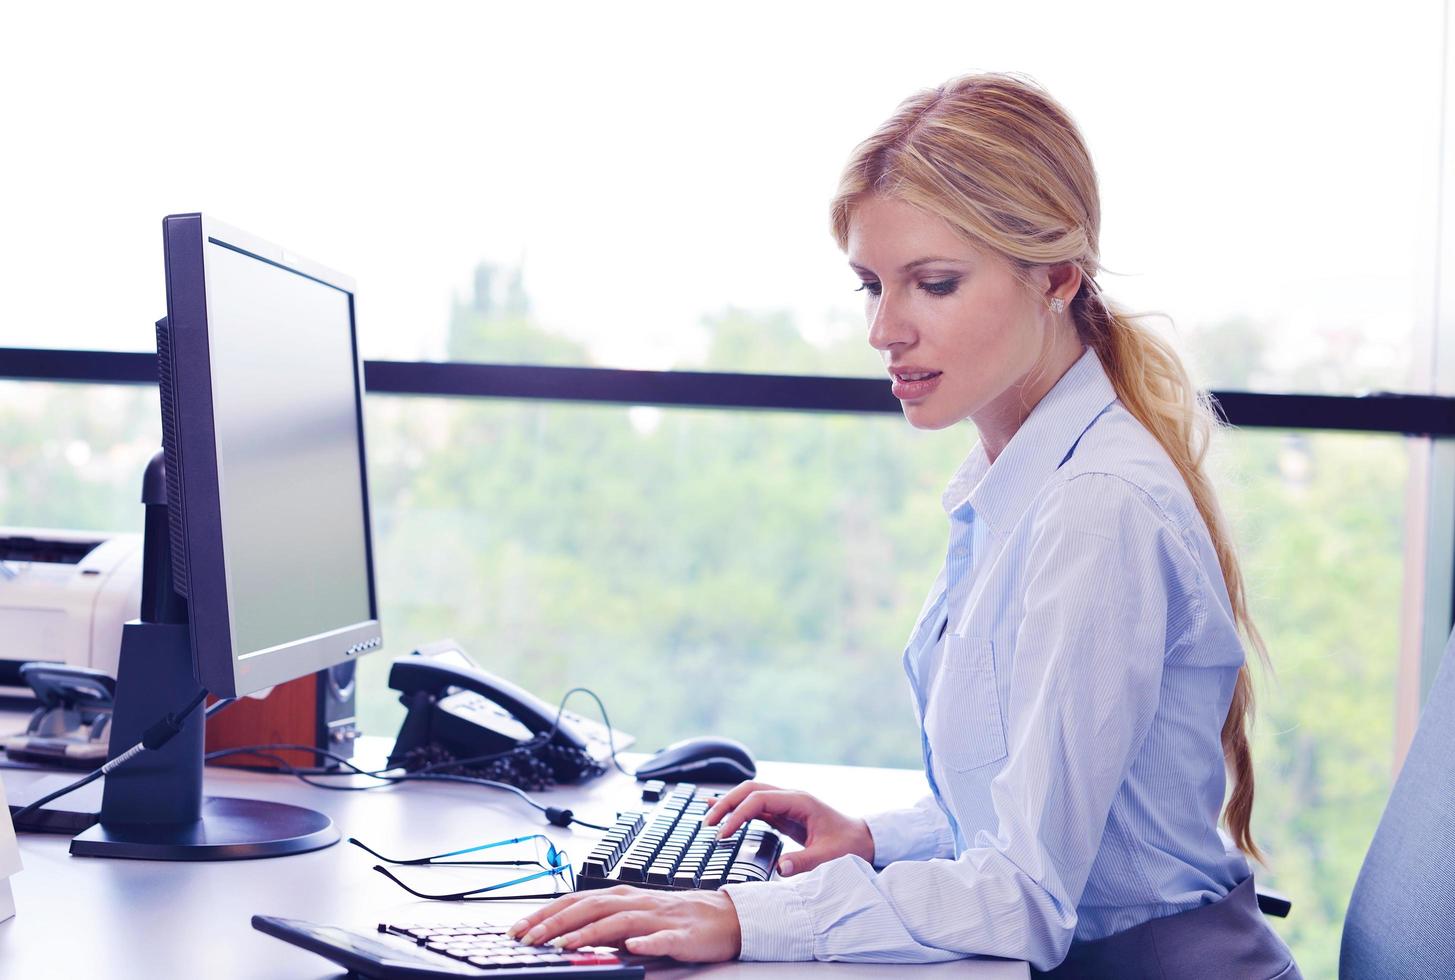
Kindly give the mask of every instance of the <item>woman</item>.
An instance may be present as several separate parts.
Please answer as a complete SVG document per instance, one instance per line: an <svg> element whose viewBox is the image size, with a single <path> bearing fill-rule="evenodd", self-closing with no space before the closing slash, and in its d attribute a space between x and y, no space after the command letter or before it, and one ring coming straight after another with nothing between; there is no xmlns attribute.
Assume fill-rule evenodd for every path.
<svg viewBox="0 0 1455 980"><path fill-rule="evenodd" d="M870 344L880 351L910 424L935 430L970 418L981 437L942 498L951 523L947 559L903 657L922 723L922 748L932 794L914 808L857 819L841 814L806 794L749 783L733 789L706 815L727 833L756 816L806 845L780 862L781 880L702 893L649 892L625 887L563 898L516 924L515 934L571 946L605 944L687 960L798 959L922 962L979 954L1023 959L1054 976L1294 978L1300 976L1287 949L1261 919L1245 857L1224 845L1216 827L1230 770L1226 825L1240 851L1260 857L1249 832L1254 780L1245 726L1253 698L1240 635L1261 653L1229 533L1201 464L1213 418L1172 350L1105 299L1097 286L1099 203L1093 163L1069 114L1037 87L1011 75L962 77L909 99L850 159L832 207L833 232L865 290Z"/></svg>

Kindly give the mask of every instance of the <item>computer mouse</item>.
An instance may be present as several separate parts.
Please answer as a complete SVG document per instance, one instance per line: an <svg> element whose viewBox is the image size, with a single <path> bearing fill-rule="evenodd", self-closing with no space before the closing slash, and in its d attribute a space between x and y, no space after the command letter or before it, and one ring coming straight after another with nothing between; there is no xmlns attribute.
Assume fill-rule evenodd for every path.
<svg viewBox="0 0 1455 980"><path fill-rule="evenodd" d="M704 736L678 741L658 752L636 768L635 775L638 780L683 781L697 783L734 783L754 778L756 774L756 766L749 751L742 743L729 738L713 736Z"/></svg>

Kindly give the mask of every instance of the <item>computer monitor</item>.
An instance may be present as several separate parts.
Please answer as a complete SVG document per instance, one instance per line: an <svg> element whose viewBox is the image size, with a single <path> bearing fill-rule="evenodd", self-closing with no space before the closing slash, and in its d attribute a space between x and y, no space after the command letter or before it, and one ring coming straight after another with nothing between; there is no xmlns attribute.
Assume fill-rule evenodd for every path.
<svg viewBox="0 0 1455 980"><path fill-rule="evenodd" d="M222 699L246 694L351 660L381 646L374 576L362 412L363 382L354 321L354 284L348 278L204 215L183 213L163 219L168 316L156 325L163 448L147 470L142 492L147 511L141 619L124 627L111 741L111 757L141 740L147 728L197 695L199 685ZM203 714L198 710L173 740L108 774L99 824L72 840L72 854L181 860L265 857L316 849L339 840L327 816L305 808L264 801L202 797Z"/></svg>
<svg viewBox="0 0 1455 980"><path fill-rule="evenodd" d="M362 415L363 390L354 319L354 285L351 279L201 214L164 219L168 315L157 331L173 567L177 593L186 597L199 682L219 698L247 694L353 658L381 644L374 582Z"/></svg>

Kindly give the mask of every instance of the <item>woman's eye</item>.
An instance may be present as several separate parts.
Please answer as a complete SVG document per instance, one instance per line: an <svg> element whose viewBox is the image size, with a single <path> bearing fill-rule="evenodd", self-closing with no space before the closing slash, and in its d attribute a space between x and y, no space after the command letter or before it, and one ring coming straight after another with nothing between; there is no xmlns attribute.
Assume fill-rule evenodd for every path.
<svg viewBox="0 0 1455 980"><path fill-rule="evenodd" d="M944 296L953 293L958 285L959 280L956 278L952 278L936 281L928 281L920 283L920 288L934 295Z"/></svg>
<svg viewBox="0 0 1455 980"><path fill-rule="evenodd" d="M854 291L867 291L871 295L876 296L880 295L881 289L881 283L874 281L863 281L859 287Z"/></svg>

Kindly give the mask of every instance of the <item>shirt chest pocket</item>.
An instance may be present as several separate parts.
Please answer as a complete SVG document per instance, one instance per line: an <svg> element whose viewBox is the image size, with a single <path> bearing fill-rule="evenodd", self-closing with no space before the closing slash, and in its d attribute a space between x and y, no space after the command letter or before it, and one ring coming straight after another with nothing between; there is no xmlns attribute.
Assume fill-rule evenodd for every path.
<svg viewBox="0 0 1455 980"><path fill-rule="evenodd" d="M926 705L925 720L926 731L932 752L941 765L956 771L968 771L994 762L1006 756L1006 743L995 672L993 643L988 639L946 635L944 655Z"/></svg>

